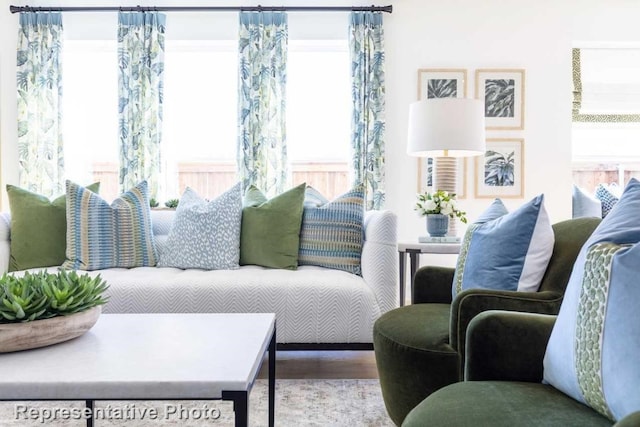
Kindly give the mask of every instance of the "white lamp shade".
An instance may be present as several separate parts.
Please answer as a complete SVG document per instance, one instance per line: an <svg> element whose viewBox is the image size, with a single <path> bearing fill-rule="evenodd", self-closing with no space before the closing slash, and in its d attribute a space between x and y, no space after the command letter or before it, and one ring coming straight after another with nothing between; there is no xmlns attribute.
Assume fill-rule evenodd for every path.
<svg viewBox="0 0 640 427"><path fill-rule="evenodd" d="M419 101L410 104L407 151L409 155L423 157L464 157L481 155L485 153L485 131L484 104L482 100L459 98L440 98Z"/></svg>

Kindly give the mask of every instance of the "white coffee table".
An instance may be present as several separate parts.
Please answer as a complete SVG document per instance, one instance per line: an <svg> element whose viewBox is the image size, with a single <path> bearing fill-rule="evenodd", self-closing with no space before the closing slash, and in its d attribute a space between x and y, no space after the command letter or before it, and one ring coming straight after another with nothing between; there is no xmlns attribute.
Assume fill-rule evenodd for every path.
<svg viewBox="0 0 640 427"><path fill-rule="evenodd" d="M49 347L13 353L0 354L0 400L8 401L35 400L85 400L88 408L92 408L95 400L233 400L236 426L247 426L249 394L267 351L269 362L269 427L274 425L276 331L274 314L103 314L91 330L79 338ZM87 425L92 427L94 419L88 418Z"/></svg>

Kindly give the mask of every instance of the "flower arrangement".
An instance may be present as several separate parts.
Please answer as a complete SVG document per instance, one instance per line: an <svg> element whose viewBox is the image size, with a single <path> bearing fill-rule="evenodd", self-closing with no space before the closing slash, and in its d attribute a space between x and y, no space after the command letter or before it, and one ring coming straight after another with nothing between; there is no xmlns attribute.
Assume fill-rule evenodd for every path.
<svg viewBox="0 0 640 427"><path fill-rule="evenodd" d="M440 214L449 216L451 218L459 218L462 223L467 223L466 212L462 211L457 208L456 198L456 194L441 190L437 190L436 192L419 194L417 196L418 201L413 209L423 216L430 214Z"/></svg>

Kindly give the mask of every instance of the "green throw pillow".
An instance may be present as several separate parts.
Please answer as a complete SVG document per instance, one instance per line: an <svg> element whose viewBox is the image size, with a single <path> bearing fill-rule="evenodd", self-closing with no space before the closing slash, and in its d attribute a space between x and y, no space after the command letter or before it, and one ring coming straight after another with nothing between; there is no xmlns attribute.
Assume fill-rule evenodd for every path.
<svg viewBox="0 0 640 427"><path fill-rule="evenodd" d="M66 194L51 201L46 197L12 185L6 185L11 213L11 231L9 271L21 270L40 267L59 266L65 261L66 245ZM86 187L95 193L99 192L99 182Z"/></svg>
<svg viewBox="0 0 640 427"><path fill-rule="evenodd" d="M245 193L243 213L242 215L240 265L257 265L274 268L297 270L300 231L301 225L306 184L302 184L269 200L254 186L250 186Z"/></svg>

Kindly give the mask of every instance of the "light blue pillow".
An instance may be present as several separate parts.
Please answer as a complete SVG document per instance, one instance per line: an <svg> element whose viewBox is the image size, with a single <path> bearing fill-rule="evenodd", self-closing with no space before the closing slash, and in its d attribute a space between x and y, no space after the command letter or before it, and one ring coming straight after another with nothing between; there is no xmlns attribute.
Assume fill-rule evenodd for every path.
<svg viewBox="0 0 640 427"><path fill-rule="evenodd" d="M483 223L475 223L469 226L464 237L454 276L453 289L453 297L464 290L477 288L513 291L536 292L539 287L552 253L554 242L554 235L547 212L544 207L544 196L540 195L511 213Z"/></svg>
<svg viewBox="0 0 640 427"><path fill-rule="evenodd" d="M593 217L602 218L602 204L600 200L590 195L576 185L573 185L572 194L572 218Z"/></svg>
<svg viewBox="0 0 640 427"><path fill-rule="evenodd" d="M480 214L480 215L474 222L474 224L481 224L498 218L509 213L501 199L496 198L488 208Z"/></svg>
<svg viewBox="0 0 640 427"><path fill-rule="evenodd" d="M601 217L604 218L608 215L619 200L619 196L615 194L614 186L606 186L603 184L599 184L595 191L595 195L597 199L601 201Z"/></svg>
<svg viewBox="0 0 640 427"><path fill-rule="evenodd" d="M70 181L66 181L67 233L66 259L62 268L85 270L95 270L111 268L127 268L156 265L157 255L154 238L151 227L151 218L147 182L143 181L109 204L97 194Z"/></svg>
<svg viewBox="0 0 640 427"><path fill-rule="evenodd" d="M615 208L600 224L581 249L573 268L560 311L549 341L544 360L544 380L573 398L588 405L613 421L619 420L632 412L640 411L640 304L640 286L638 280L640 265L640 182L632 178Z"/></svg>
<svg viewBox="0 0 640 427"><path fill-rule="evenodd" d="M228 269L239 269L241 223L242 217L242 196L241 187L239 183L214 200L208 202L202 199L195 191L188 187L181 197L167 241L160 255L158 267L172 267L184 269L194 268L207 270Z"/></svg>
<svg viewBox="0 0 640 427"><path fill-rule="evenodd" d="M298 259L298 265L312 265L341 270L360 275L361 271L361 255L363 242L364 196L364 185L358 185L350 191L321 206L313 207L311 203L306 203L303 212ZM322 200L315 195L315 200Z"/></svg>
<svg viewBox="0 0 640 427"><path fill-rule="evenodd" d="M305 190L304 203L304 207L318 207L324 205L330 201L323 196L320 192L311 186L307 186Z"/></svg>

